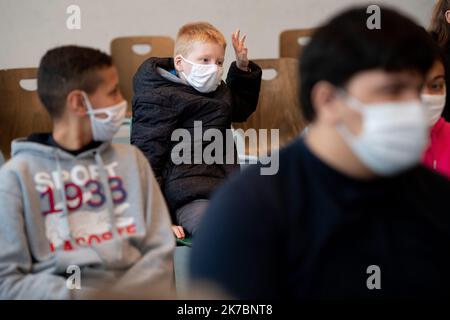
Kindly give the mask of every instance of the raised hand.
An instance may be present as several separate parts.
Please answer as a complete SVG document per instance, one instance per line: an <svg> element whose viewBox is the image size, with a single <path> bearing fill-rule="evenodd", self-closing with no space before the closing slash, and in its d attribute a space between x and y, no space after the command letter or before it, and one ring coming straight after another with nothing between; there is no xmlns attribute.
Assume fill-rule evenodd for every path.
<svg viewBox="0 0 450 320"><path fill-rule="evenodd" d="M248 67L249 61L247 56L248 50L245 46L246 35L244 35L241 39L240 36L240 29L238 28L232 35L232 42L234 50L235 50L236 60L237 67L245 71L248 71Z"/></svg>

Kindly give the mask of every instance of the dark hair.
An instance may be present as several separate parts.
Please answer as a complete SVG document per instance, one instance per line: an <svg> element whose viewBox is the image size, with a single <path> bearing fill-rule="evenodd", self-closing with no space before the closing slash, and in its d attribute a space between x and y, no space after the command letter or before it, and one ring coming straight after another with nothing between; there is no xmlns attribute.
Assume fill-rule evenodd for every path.
<svg viewBox="0 0 450 320"><path fill-rule="evenodd" d="M445 72L446 90L447 97L446 99L446 103L444 109L442 113L442 117L444 117L446 121L449 121L450 117L450 90L449 81L450 77L448 65L448 60L446 55L447 45L446 43L444 46L439 46L439 35L435 32L431 32L432 39L433 38L436 42L436 46L438 46L439 55L436 59L443 63Z"/></svg>
<svg viewBox="0 0 450 320"><path fill-rule="evenodd" d="M58 118L63 113L67 96L72 90L82 90L88 93L94 93L101 81L101 79L96 72L100 69L112 66L112 60L110 56L98 50L86 47L70 46L62 46L48 51L41 59L37 79L39 97L46 109L53 118Z"/></svg>
<svg viewBox="0 0 450 320"><path fill-rule="evenodd" d="M367 20L371 15L366 12L366 7L351 9L340 14L316 31L307 47L303 51L300 61L300 99L305 118L310 122L315 118L315 112L311 100L311 91L316 83L323 80L342 87L357 73L361 71L380 68L389 72L408 70L413 70L425 75L437 57L436 47L430 35L421 27L408 18L393 10L385 8L381 9L381 29L368 29Z"/></svg>
<svg viewBox="0 0 450 320"><path fill-rule="evenodd" d="M445 15L446 11L450 10L450 0L439 0L436 5L435 5L431 23L430 30L436 37L437 42L440 46L444 46L448 43L450 36L450 26L446 19Z"/></svg>
<svg viewBox="0 0 450 320"><path fill-rule="evenodd" d="M447 59L444 50L443 51L442 47L438 46L436 42L435 48L436 52L436 56L435 57L434 62L439 61L443 64L445 69ZM447 79L447 76L446 77Z"/></svg>

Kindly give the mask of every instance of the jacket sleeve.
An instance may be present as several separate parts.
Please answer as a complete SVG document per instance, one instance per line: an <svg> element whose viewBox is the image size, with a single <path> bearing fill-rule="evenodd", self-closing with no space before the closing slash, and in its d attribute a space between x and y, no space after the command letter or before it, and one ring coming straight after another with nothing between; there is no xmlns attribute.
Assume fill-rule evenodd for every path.
<svg viewBox="0 0 450 320"><path fill-rule="evenodd" d="M164 199L150 167L144 156L136 149L138 159L142 190L142 195L145 206L144 218L146 223L146 237L137 245L143 255L139 261L132 266L121 278L117 284L116 288L123 292L138 292L139 294L150 293L154 298L156 294L168 294L172 293L174 282L174 274L173 257L175 246L175 240L171 228L170 216Z"/></svg>
<svg viewBox="0 0 450 320"><path fill-rule="evenodd" d="M6 169L4 166L0 172L0 207L0 299L67 299L71 298L71 292L66 286L66 279L60 276L47 273L38 273L34 274L32 271L32 257L29 246L30 240L27 235L27 231L25 226L24 209L25 205L22 198L18 180L13 171Z"/></svg>
<svg viewBox="0 0 450 320"><path fill-rule="evenodd" d="M161 188L163 188L163 170L167 161L170 161L170 144L172 132L176 127L178 117L176 109L168 104L169 98L156 92L150 97L144 95L136 96L133 100L133 116L131 134L131 144L135 145L142 151L149 162L154 172L156 178Z"/></svg>
<svg viewBox="0 0 450 320"><path fill-rule="evenodd" d="M236 66L236 62L232 63L228 72L226 82L231 91L233 100L232 119L233 122L244 122L256 110L260 91L262 72L261 68L256 64L250 61L249 66L250 72L243 71Z"/></svg>

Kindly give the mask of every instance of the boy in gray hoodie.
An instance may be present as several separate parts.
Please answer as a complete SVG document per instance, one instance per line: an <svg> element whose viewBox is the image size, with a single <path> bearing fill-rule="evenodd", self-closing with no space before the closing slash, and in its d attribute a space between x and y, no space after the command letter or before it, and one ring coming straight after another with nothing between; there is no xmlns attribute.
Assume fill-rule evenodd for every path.
<svg viewBox="0 0 450 320"><path fill-rule="evenodd" d="M161 297L171 292L173 284L173 258L174 242L168 210L147 160L137 148L129 145L111 145L111 139L120 126L126 111L126 104L118 88L117 72L109 56L97 50L67 45L48 51L41 61L38 73L38 91L40 99L53 119L53 133L37 134L12 142L12 158L0 169L0 299L66 299L90 296L83 294L106 286L124 295L147 297L147 293Z"/></svg>

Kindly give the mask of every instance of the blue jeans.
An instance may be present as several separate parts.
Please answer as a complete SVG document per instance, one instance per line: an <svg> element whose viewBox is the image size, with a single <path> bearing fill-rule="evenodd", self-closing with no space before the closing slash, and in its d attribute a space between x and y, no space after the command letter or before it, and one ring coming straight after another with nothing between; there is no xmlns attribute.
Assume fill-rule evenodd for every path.
<svg viewBox="0 0 450 320"><path fill-rule="evenodd" d="M186 232L192 236L195 236L198 226L205 211L210 201L206 199L198 199L200 200L195 200L183 206L176 211L176 216L178 224L183 227Z"/></svg>

